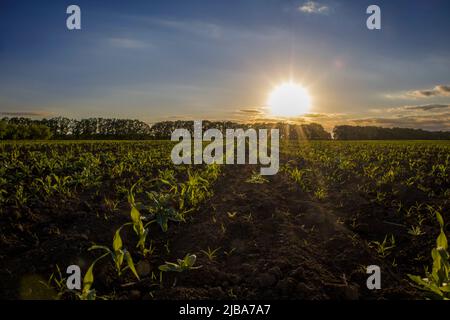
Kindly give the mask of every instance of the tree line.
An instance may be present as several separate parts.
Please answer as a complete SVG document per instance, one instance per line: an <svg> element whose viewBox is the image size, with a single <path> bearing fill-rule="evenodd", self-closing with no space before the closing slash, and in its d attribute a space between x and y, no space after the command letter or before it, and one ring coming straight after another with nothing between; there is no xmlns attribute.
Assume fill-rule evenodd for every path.
<svg viewBox="0 0 450 320"><path fill-rule="evenodd" d="M91 118L78 120L61 117L38 120L34 120L27 118L3 118L0 122L0 139L116 139L170 139L173 131L179 128L185 128L193 133L193 121L168 121L160 122L150 125L140 120L120 119ZM224 134L226 129L235 129L239 128L246 129L252 128L257 129L264 129L278 128L280 131L280 137L287 139L318 140L331 139L330 133L326 132L322 126L318 124L308 124L294 125L283 123L266 123L244 124L227 121L203 121L203 131L212 128L220 129ZM24 135L20 132L30 131L34 132L36 128L40 128L46 134L30 134Z"/></svg>
<svg viewBox="0 0 450 320"><path fill-rule="evenodd" d="M289 124L281 122L275 123L239 123L228 121L202 121L202 125L203 131L214 128L220 130L224 135L227 128L228 129L238 129L240 128L246 130L252 128L256 130L263 129L279 129L281 139L310 140L326 140L331 139L331 134L325 130L320 124L313 123L309 124ZM165 121L154 124L151 128L152 135L158 139L163 139L170 138L172 132L176 129L188 129L193 135L193 121Z"/></svg>
<svg viewBox="0 0 450 320"><path fill-rule="evenodd" d="M11 140L34 139L39 139L44 140L49 139L52 135L49 127L45 125L37 123L31 123L25 124L10 122L2 120L0 123L0 140Z"/></svg>
<svg viewBox="0 0 450 320"><path fill-rule="evenodd" d="M387 128L371 126L358 126L340 125L333 128L333 138L337 140L450 140L450 132L446 131L426 131L421 129L401 128Z"/></svg>
<svg viewBox="0 0 450 320"><path fill-rule="evenodd" d="M78 120L61 117L37 120L20 117L0 119L0 140L39 139L133 139L170 139L172 132L176 129L183 128L193 132L193 121L164 121L150 125L140 120L92 118ZM450 140L450 132L432 132L419 129L397 128L386 128L370 126L356 126L340 125L333 128L333 139L338 140L385 140L389 139L434 140ZM252 128L257 129L280 129L280 139L295 140L331 140L332 136L318 123L300 124L291 124L283 122L273 123L249 123L245 124L228 121L202 121L203 131L213 128L220 129L224 134L226 129L247 129Z"/></svg>

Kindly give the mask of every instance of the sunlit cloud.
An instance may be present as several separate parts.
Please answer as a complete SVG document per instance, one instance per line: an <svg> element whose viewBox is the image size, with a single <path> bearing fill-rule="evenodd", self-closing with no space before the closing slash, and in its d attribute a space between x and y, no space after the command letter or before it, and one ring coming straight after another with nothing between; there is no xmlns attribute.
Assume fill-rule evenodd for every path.
<svg viewBox="0 0 450 320"><path fill-rule="evenodd" d="M240 108L239 113L250 114L261 114L262 112L262 110L258 109L241 109Z"/></svg>
<svg viewBox="0 0 450 320"><path fill-rule="evenodd" d="M327 6L314 1L308 1L298 7L298 10L304 13L313 14L326 14L330 13L330 8Z"/></svg>
<svg viewBox="0 0 450 320"><path fill-rule="evenodd" d="M446 109L450 109L450 105L448 104L429 104L427 105L408 105L396 107L386 108L380 108L370 109L369 112L371 113L384 114L388 113L390 114L395 113L414 112L412 111L425 112L433 112L446 111Z"/></svg>
<svg viewBox="0 0 450 320"><path fill-rule="evenodd" d="M389 118L371 118L353 119L347 122L359 125L364 125L388 127L418 128L427 130L438 131L450 131L450 113L444 113L437 117L434 115L424 115L420 116L416 115L412 116L400 116Z"/></svg>
<svg viewBox="0 0 450 320"><path fill-rule="evenodd" d="M416 98L421 98L445 96L450 96L450 85L438 85L431 89L417 90L416 90L408 92L407 95Z"/></svg>

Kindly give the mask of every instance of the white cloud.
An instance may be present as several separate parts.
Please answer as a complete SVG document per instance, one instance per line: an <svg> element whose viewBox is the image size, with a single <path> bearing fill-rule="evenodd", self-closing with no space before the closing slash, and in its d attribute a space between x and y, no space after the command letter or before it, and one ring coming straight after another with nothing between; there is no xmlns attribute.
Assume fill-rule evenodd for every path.
<svg viewBox="0 0 450 320"><path fill-rule="evenodd" d="M305 13L312 14L327 14L330 12L330 8L327 6L314 1L308 1L298 7L298 10Z"/></svg>
<svg viewBox="0 0 450 320"><path fill-rule="evenodd" d="M143 41L135 39L129 38L120 38L114 37L116 38L109 38L108 40L109 44L115 47L123 48L128 49L136 49L149 47L149 44Z"/></svg>

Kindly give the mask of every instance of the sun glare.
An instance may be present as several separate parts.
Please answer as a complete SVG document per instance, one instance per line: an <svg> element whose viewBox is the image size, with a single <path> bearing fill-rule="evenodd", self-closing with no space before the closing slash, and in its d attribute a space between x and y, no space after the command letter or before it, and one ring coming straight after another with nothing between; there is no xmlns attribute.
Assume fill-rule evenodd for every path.
<svg viewBox="0 0 450 320"><path fill-rule="evenodd" d="M302 115L308 113L310 106L310 97L306 89L302 86L294 82L288 82L278 85L270 94L267 103L269 108L272 115L277 116L286 117L290 117Z"/></svg>

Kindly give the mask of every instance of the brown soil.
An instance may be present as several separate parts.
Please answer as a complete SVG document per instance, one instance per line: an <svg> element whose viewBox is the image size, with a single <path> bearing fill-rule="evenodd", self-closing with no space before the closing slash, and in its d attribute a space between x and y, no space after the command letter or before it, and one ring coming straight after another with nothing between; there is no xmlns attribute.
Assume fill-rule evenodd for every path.
<svg viewBox="0 0 450 320"><path fill-rule="evenodd" d="M337 206L332 193L323 201L315 200L288 182L283 174L268 177L269 183L253 184L245 182L256 168L248 165L226 166L214 189L214 195L185 223L169 225L169 232L163 233L156 227L150 231L157 248L155 256L138 264L138 269L144 276L140 283L135 283L130 273L126 278L131 284L123 286L123 279L119 282L106 262L96 267L94 287L101 293L110 294L113 287L117 298L138 299L343 299L409 299L418 297L417 293L406 280L401 268L391 269L392 259L381 259L367 244L365 237L375 233L379 238L388 232L401 234L397 226L383 224L383 215L379 215L374 207L367 205L367 215L357 217L359 226L352 230L347 223L356 217L354 210L364 208L365 203L355 195L345 211ZM42 204L38 215L31 213L22 218L23 222L6 228L4 222L0 244L0 299L29 298L49 298L52 292L43 288L39 281L46 281L57 264L64 270L63 266L78 264L85 270L96 255L86 250L93 243L110 244L115 229L128 220L129 211L124 204L120 212L109 216L108 221L94 212L101 212L101 205L89 205L84 201L74 200L63 203L54 198L54 203ZM201 268L182 273L164 275L162 285L152 283L146 275L164 261L174 261L187 253L194 253ZM366 265L380 265L382 272L382 290L369 291L366 287ZM216 257L211 261L204 252L218 248Z"/></svg>

